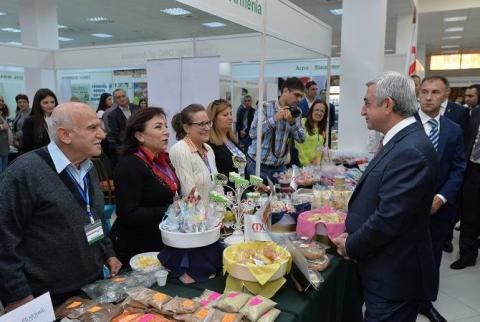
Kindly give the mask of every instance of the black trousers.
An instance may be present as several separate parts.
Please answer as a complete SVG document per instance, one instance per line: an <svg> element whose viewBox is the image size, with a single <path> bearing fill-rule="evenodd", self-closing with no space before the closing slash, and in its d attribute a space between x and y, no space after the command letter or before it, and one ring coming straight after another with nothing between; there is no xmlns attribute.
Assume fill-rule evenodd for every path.
<svg viewBox="0 0 480 322"><path fill-rule="evenodd" d="M465 174L465 178L462 188L461 211L460 243L460 257L468 261L475 261L478 255L478 237L480 233L480 165L468 162Z"/></svg>
<svg viewBox="0 0 480 322"><path fill-rule="evenodd" d="M417 300L397 301L388 300L373 294L365 291L365 300L366 310L364 320L366 322L415 322L418 314L421 302Z"/></svg>

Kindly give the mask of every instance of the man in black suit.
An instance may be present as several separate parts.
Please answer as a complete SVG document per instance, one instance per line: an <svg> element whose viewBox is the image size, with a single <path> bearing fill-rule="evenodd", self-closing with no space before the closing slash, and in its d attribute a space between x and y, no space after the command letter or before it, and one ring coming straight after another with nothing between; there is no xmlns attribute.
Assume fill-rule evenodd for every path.
<svg viewBox="0 0 480 322"><path fill-rule="evenodd" d="M365 321L397 321L407 322L416 320L421 302L435 299L438 278L435 267L429 227L430 213L437 180L438 160L434 149L422 126L413 117L417 109L414 82L408 77L396 72L387 72L379 76L377 80L369 82L361 114L365 117L368 128L385 134L380 150L367 167L350 200L346 224L347 232L334 239L339 254L357 261L366 304Z"/></svg>
<svg viewBox="0 0 480 322"><path fill-rule="evenodd" d="M119 88L113 91L114 103L117 106L108 114L107 118L108 126L107 139L109 143L110 151L109 157L111 158L114 165L116 164L117 157L117 153L118 149L123 142L125 127L126 129L126 122L130 117L136 110L136 106L130 103L128 98L124 90Z"/></svg>
<svg viewBox="0 0 480 322"><path fill-rule="evenodd" d="M236 129L239 140L239 145L243 151L247 151L249 146L251 143L251 139L249 136L249 131L255 114L255 110L252 105L252 99L251 95L245 95L242 100L242 104L238 107L237 114Z"/></svg>
<svg viewBox="0 0 480 322"><path fill-rule="evenodd" d="M480 233L480 134L479 130L480 122L480 108L477 107L472 110L465 142L466 148L466 152L467 166L465 174L465 178L462 187L462 191L460 203L460 218L461 222L460 229L460 239L459 243L460 249L460 258L449 266L453 269L462 269L466 267L475 265L476 259L478 256L478 237Z"/></svg>
<svg viewBox="0 0 480 322"><path fill-rule="evenodd" d="M422 124L436 151L439 159L438 180L432 205L430 227L437 275L439 272L442 255L442 248L451 229L451 225L456 215L456 199L462 183L466 166L464 155L463 136L460 126L448 118L440 115L440 107L446 95L446 84L443 77L429 76L422 81L419 98L421 107L415 118ZM434 322L446 321L430 302L425 302L421 307L420 313Z"/></svg>
<svg viewBox="0 0 480 322"><path fill-rule="evenodd" d="M331 144L332 130L335 124L336 117L335 106L334 104L330 103L328 103L329 108L329 122L328 126L329 126L328 146L330 148L331 148ZM320 92L320 100L326 103L327 100L326 89L322 89Z"/></svg>

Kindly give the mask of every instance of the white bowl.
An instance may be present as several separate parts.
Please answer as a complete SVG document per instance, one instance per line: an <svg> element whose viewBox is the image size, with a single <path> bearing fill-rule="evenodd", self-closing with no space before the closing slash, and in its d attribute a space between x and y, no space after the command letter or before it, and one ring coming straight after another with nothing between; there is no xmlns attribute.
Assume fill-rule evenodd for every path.
<svg viewBox="0 0 480 322"><path fill-rule="evenodd" d="M186 249L195 248L207 246L212 244L219 240L220 236L220 225L210 230L204 232L192 233L170 232L171 231L164 230L161 223L159 226L161 233L162 240L164 244L171 247L178 248Z"/></svg>
<svg viewBox="0 0 480 322"><path fill-rule="evenodd" d="M130 265L133 270L144 271L152 269L156 269L162 267L159 260L158 260L158 256L159 252L148 252L144 253L138 254L132 257L129 262ZM137 262L142 256L145 257L149 257L154 259L158 261L158 264L159 265L155 265L144 267L140 267Z"/></svg>

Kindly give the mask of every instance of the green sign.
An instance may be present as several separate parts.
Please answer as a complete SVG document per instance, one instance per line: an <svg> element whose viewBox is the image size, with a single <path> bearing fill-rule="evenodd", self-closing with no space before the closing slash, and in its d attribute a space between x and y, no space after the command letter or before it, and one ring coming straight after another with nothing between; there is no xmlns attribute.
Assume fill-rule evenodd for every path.
<svg viewBox="0 0 480 322"><path fill-rule="evenodd" d="M230 2L241 7L246 9L259 15L262 15L262 8L261 4L259 4L257 0L229 0L229 2Z"/></svg>

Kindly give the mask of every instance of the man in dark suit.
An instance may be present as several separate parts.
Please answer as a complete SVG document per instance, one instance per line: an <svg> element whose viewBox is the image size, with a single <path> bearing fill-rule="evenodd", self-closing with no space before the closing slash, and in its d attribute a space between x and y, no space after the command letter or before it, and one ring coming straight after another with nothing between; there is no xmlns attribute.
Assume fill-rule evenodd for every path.
<svg viewBox="0 0 480 322"><path fill-rule="evenodd" d="M299 108L301 109L302 113L302 117L306 117L308 113L309 110L316 99L320 99L317 97L318 93L318 87L316 82L312 80L313 81L308 81L305 85L305 95L303 99L299 102Z"/></svg>
<svg viewBox="0 0 480 322"><path fill-rule="evenodd" d="M117 153L118 149L123 142L124 133L126 126L126 122L130 117L136 110L135 105L131 104L124 90L122 89L116 89L112 94L114 98L114 103L116 106L113 111L107 115L108 126L107 139L109 143L110 151L110 158L115 166L117 158Z"/></svg>
<svg viewBox="0 0 480 322"><path fill-rule="evenodd" d="M429 228L430 213L437 179L438 160L432 144L421 126L414 117L417 107L413 80L397 72L386 72L373 81L369 82L361 114L365 117L368 128L385 134L380 150L367 167L350 200L346 224L347 232L334 239L339 254L357 261L366 304L365 321L415 321L422 301L434 300L437 289L437 274L435 267Z"/></svg>
<svg viewBox="0 0 480 322"><path fill-rule="evenodd" d="M459 243L460 247L460 258L449 266L453 269L462 269L466 267L475 265L476 259L478 256L478 237L480 233L480 133L479 129L480 123L480 108L477 107L472 110L465 142L466 148L466 152L467 166L465 174L465 178L462 187L462 191L460 203L460 239Z"/></svg>
<svg viewBox="0 0 480 322"><path fill-rule="evenodd" d="M328 103L329 109L329 118L328 122L329 127L328 142L328 146L330 149L331 145L331 137L333 126L334 128L336 118L335 105L331 103ZM320 92L320 100L326 103L327 102L326 89L322 89Z"/></svg>
<svg viewBox="0 0 480 322"><path fill-rule="evenodd" d="M466 165L464 156L463 135L461 127L448 118L440 115L440 109L447 92L447 85L443 77L429 76L422 81L419 98L421 106L416 118L424 128L436 151L440 162L438 170L438 180L432 205L430 227L436 269L439 274L443 245L451 230L451 226L454 220L456 212L456 199L462 183ZM433 321L446 321L430 302L426 302L421 306L420 313Z"/></svg>
<svg viewBox="0 0 480 322"><path fill-rule="evenodd" d="M249 131L255 114L255 110L252 106L252 99L251 95L245 95L242 100L242 104L239 107L237 111L236 129L239 140L239 145L243 151L247 151L249 146L251 143L251 139L249 136Z"/></svg>

